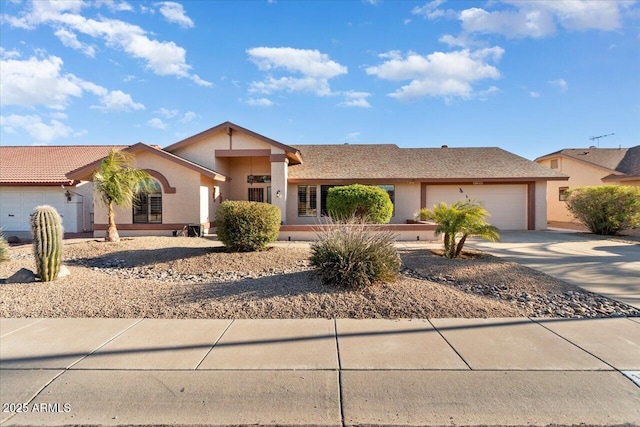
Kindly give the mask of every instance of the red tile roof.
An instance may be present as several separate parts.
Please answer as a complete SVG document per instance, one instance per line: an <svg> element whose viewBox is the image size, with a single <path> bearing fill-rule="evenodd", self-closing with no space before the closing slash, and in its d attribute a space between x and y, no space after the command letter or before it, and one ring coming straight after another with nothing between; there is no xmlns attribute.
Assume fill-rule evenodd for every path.
<svg viewBox="0 0 640 427"><path fill-rule="evenodd" d="M0 185L22 184L27 185L54 185L69 184L72 182L64 175L68 172L105 157L111 149L124 149L125 145L101 146L0 146Z"/></svg>

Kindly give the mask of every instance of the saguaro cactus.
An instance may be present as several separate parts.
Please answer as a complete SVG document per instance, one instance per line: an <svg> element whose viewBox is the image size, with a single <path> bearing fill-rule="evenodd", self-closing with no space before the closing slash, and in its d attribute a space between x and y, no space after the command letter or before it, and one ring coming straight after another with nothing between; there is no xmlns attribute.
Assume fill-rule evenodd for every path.
<svg viewBox="0 0 640 427"><path fill-rule="evenodd" d="M33 239L33 245L38 274L43 282L53 281L57 276L60 270L62 255L62 244L63 230L61 218L55 208L47 205L43 205L35 208L31 218L31 231Z"/></svg>

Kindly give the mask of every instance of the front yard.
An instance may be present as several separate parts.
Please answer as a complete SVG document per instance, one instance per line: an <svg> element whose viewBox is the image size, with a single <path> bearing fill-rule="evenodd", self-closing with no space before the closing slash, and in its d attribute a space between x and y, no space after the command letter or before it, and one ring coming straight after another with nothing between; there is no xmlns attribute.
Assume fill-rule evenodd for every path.
<svg viewBox="0 0 640 427"><path fill-rule="evenodd" d="M402 275L397 282L376 285L364 290L345 290L322 285L319 278L310 268L308 248L278 246L264 252L244 253L227 253L207 239L172 237L140 237L109 244L94 240L65 240L63 260L72 275L47 283L0 284L0 317L241 318L399 318L548 316L559 317L593 317L617 315L640 315L636 309L586 291L517 264L479 253L471 254L466 259L450 260L435 255L428 249L401 249ZM0 279L5 279L21 268L35 269L30 245L11 247L11 260L0 265Z"/></svg>

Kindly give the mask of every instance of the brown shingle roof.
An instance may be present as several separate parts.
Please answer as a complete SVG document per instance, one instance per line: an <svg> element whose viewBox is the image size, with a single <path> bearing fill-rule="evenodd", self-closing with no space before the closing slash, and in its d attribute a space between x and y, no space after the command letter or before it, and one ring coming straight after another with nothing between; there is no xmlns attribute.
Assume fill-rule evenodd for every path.
<svg viewBox="0 0 640 427"><path fill-rule="evenodd" d="M539 157L536 161L560 156L564 156L579 160L611 171L610 178L617 176L634 177L640 176L640 145L629 148L620 148L616 149L604 148L590 148L564 149Z"/></svg>
<svg viewBox="0 0 640 427"><path fill-rule="evenodd" d="M379 145L296 145L304 157L304 164L291 166L289 170L289 178L296 180L314 179L375 180L385 179L396 180L448 180L471 179L519 180L532 179L566 179L566 176L499 148L401 148L392 144Z"/></svg>
<svg viewBox="0 0 640 427"><path fill-rule="evenodd" d="M0 184L30 184L51 185L70 184L70 179L65 176L66 173L106 156L111 149L122 149L127 146L76 146L0 146Z"/></svg>

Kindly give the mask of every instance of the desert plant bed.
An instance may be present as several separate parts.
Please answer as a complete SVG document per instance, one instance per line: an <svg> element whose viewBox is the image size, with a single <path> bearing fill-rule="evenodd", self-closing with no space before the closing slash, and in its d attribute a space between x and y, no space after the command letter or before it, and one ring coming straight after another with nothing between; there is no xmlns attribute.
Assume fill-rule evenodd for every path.
<svg viewBox="0 0 640 427"><path fill-rule="evenodd" d="M545 316L564 317L639 316L638 310L584 290L525 267L477 252L469 252L461 259L447 260L428 248L399 250L402 263L400 280L353 290L324 285L309 264L310 250L305 246L280 244L262 252L228 253L216 242L201 238L175 237L138 237L111 243L94 240L64 240L63 262L72 274L50 282L0 284L0 317L213 318L401 318ZM36 269L31 246L10 247L10 260L0 264L0 279L5 279L21 268Z"/></svg>

